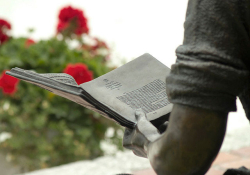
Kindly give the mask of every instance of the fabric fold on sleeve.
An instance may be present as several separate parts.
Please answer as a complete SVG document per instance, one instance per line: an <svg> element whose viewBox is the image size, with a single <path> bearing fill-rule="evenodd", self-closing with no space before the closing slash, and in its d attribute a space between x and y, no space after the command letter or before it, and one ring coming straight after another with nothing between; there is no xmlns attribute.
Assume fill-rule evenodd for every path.
<svg viewBox="0 0 250 175"><path fill-rule="evenodd" d="M223 112L236 111L236 96L243 90L246 85L249 75L248 71L244 70L240 70L226 65L221 65L215 62L205 61L200 62L187 60L189 61L179 61L171 67L171 71L170 75L166 78L167 88L167 92L169 99L172 103L186 105L194 107L198 107L211 110ZM177 60L181 60L180 58Z"/></svg>

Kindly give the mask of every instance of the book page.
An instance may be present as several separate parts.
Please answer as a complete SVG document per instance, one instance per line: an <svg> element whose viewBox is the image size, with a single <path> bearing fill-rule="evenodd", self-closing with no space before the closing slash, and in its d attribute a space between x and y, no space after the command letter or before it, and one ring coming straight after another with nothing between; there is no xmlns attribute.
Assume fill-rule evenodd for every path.
<svg viewBox="0 0 250 175"><path fill-rule="evenodd" d="M67 74L63 73L53 73L39 74L35 72L18 68L12 68L11 71L7 72L7 74L25 81L38 86L51 92L62 97L66 98L87 108L91 110L99 113L105 117L110 118L107 114L100 110L96 108L90 103L85 100L82 96L82 88L80 88L73 77Z"/></svg>
<svg viewBox="0 0 250 175"><path fill-rule="evenodd" d="M134 113L136 109L142 109L146 114L148 119L151 121L171 112L172 106L168 100L166 92L165 78L171 70L149 54L144 54L136 59L108 73L89 82L80 85L85 91L95 99L112 110L120 115L124 118L132 122L136 123L135 117Z"/></svg>
<svg viewBox="0 0 250 175"><path fill-rule="evenodd" d="M50 79L52 79L59 82L66 84L72 85L74 86L78 86L78 85L75 80L72 76L65 73L46 73L44 74L38 74L45 77L46 77Z"/></svg>

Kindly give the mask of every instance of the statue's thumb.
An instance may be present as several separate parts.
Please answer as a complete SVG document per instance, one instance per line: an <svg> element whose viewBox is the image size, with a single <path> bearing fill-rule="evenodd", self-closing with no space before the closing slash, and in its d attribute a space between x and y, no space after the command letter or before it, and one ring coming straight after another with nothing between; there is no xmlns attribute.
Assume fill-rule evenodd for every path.
<svg viewBox="0 0 250 175"><path fill-rule="evenodd" d="M138 121L142 119L143 118L147 119L145 113L141 110L143 109L136 109L135 114L136 120Z"/></svg>

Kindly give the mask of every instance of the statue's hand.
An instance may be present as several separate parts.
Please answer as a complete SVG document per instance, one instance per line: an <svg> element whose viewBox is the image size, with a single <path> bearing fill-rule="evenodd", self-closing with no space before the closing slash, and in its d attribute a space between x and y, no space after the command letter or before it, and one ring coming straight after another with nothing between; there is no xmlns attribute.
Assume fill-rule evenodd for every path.
<svg viewBox="0 0 250 175"><path fill-rule="evenodd" d="M147 153L148 147L150 143L155 141L156 140L161 136L159 132L156 127L155 127L147 120L146 116L142 110L136 110L135 115L137 122L136 126L134 129L130 129L126 128L125 131L123 141L123 146L128 149L132 150L134 154L138 156L147 158Z"/></svg>

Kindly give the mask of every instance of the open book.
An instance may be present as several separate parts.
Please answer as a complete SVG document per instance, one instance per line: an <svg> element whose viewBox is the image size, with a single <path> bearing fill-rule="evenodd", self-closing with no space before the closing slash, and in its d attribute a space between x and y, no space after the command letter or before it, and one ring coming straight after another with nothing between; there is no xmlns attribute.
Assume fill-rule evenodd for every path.
<svg viewBox="0 0 250 175"><path fill-rule="evenodd" d="M32 71L20 69L21 68L14 68L5 73L17 78L36 85L62 97L66 98L83 106L99 113L105 117L114 120L121 125L132 129L136 125L135 110L140 108L146 113L147 117L157 128L167 120L172 109L172 105L168 100L166 93L165 79L171 70L149 54L145 54L110 72L91 81L78 85L72 76L64 73L57 73L39 74Z"/></svg>

